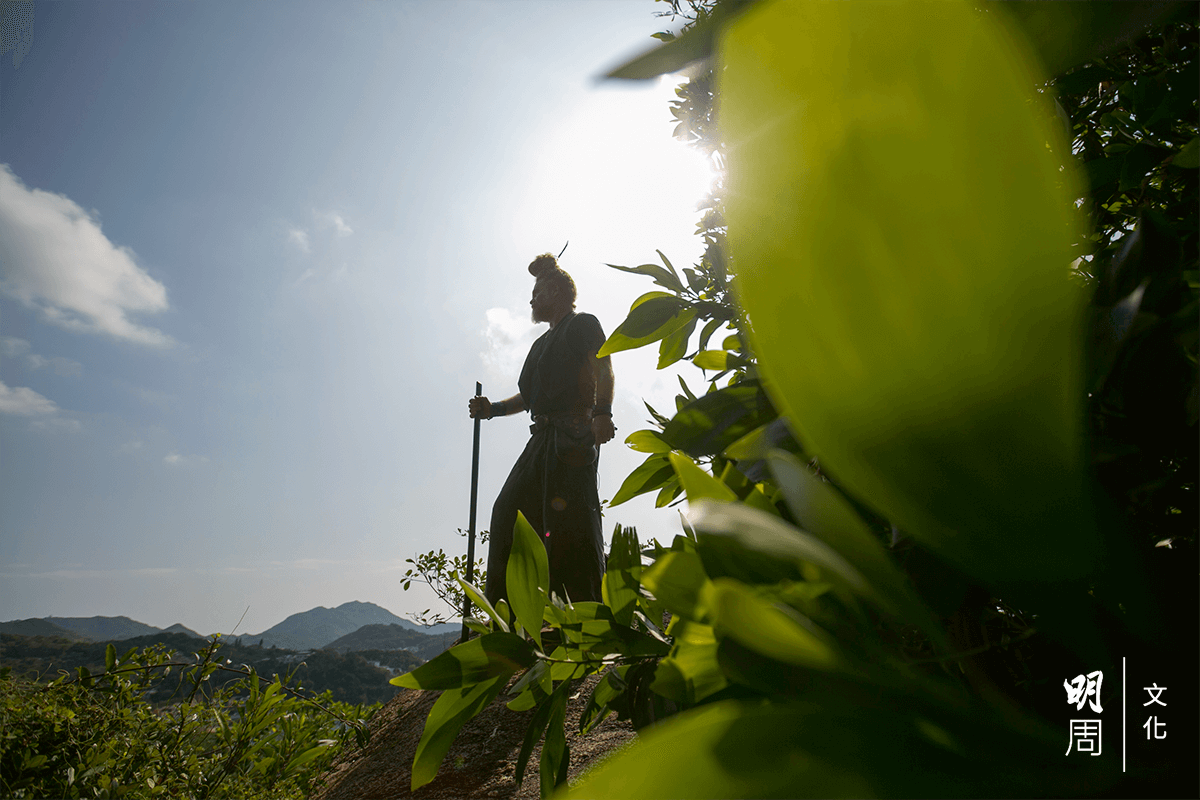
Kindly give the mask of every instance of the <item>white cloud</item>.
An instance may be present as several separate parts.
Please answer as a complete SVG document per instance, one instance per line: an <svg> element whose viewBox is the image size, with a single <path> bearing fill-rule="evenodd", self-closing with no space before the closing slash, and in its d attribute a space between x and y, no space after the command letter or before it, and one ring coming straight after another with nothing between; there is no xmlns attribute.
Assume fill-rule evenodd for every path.
<svg viewBox="0 0 1200 800"><path fill-rule="evenodd" d="M0 381L0 413L5 413L29 416L55 414L58 410L57 404L28 387L19 387L11 388Z"/></svg>
<svg viewBox="0 0 1200 800"><path fill-rule="evenodd" d="M536 337L537 328L528 317L522 318L505 308L493 308L486 311L487 324L485 333L487 348L481 355L492 377L503 381L512 382L518 375L531 345Z"/></svg>
<svg viewBox="0 0 1200 800"><path fill-rule="evenodd" d="M51 368L56 374L66 377L79 377L82 373L82 365L78 362L68 358L57 356L47 358L36 354L31 354L26 358L33 369Z"/></svg>
<svg viewBox="0 0 1200 800"><path fill-rule="evenodd" d="M296 228L288 230L288 240L299 248L304 253L310 253L311 249L309 239L309 235L306 231Z"/></svg>
<svg viewBox="0 0 1200 800"><path fill-rule="evenodd" d="M328 226L332 226L339 237L345 237L353 234L353 229L347 224L342 216L335 212L327 212L323 213L314 211L314 215L323 223Z"/></svg>
<svg viewBox="0 0 1200 800"><path fill-rule="evenodd" d="M29 352L30 348L29 342L15 337L0 337L0 355L13 358L25 355L27 362L32 369L52 368L59 375L71 377L77 377L82 374L82 365L74 360L59 356L47 357Z"/></svg>
<svg viewBox="0 0 1200 800"><path fill-rule="evenodd" d="M293 285L297 286L306 281L316 276L316 270L312 268L309 268L297 279Z"/></svg>
<svg viewBox="0 0 1200 800"><path fill-rule="evenodd" d="M47 321L73 331L104 334L145 345L168 346L173 340L159 330L137 324L127 316L132 313L158 313L168 309L166 287L138 266L131 248L115 245L104 235L96 218L64 195L26 187L5 163L0 168L0 291L39 311Z"/></svg>
<svg viewBox="0 0 1200 800"><path fill-rule="evenodd" d="M175 451L171 451L163 460L167 465L174 467L179 467L193 463L206 463L210 460L207 457L195 455L187 456L182 455Z"/></svg>
<svg viewBox="0 0 1200 800"><path fill-rule="evenodd" d="M72 433L77 432L82 428L81 422L77 420L64 418L55 416L45 419L36 420L30 423L30 427L35 430L43 431Z"/></svg>
<svg viewBox="0 0 1200 800"><path fill-rule="evenodd" d="M0 355L15 358L28 353L30 349L30 344L25 340L15 337L0 337Z"/></svg>

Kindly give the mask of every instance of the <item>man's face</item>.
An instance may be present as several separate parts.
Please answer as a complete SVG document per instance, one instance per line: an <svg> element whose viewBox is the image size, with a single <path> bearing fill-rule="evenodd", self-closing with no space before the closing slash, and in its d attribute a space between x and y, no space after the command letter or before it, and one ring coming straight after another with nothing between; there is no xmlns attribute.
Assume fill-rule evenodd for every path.
<svg viewBox="0 0 1200 800"><path fill-rule="evenodd" d="M554 286L545 280L538 279L535 283L531 299L531 318L534 323L549 322L553 319L553 313L557 300L557 293Z"/></svg>

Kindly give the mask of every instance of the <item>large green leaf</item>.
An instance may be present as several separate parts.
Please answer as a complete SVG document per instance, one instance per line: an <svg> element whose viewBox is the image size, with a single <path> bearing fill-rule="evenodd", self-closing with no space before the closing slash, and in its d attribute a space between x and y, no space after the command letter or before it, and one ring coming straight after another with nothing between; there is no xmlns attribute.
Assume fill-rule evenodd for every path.
<svg viewBox="0 0 1200 800"><path fill-rule="evenodd" d="M692 620L703 622L707 620L707 611L702 601L703 594L709 583L699 556L695 552L681 551L672 551L664 554L643 571L641 578L643 586L671 611Z"/></svg>
<svg viewBox="0 0 1200 800"><path fill-rule="evenodd" d="M793 609L769 601L744 584L731 578L719 577L706 586L703 597L706 607L710 609L715 633L718 638L730 637L744 646L784 663L816 669L835 669L841 663L828 636L819 632L818 628Z"/></svg>
<svg viewBox="0 0 1200 800"><path fill-rule="evenodd" d="M881 543L850 505L832 486L815 475L790 454L776 450L767 455L771 470L799 526L835 549L857 568L873 588L883 608L920 627L940 645L945 645L944 632L928 608L915 594L906 577L893 562Z"/></svg>
<svg viewBox="0 0 1200 800"><path fill-rule="evenodd" d="M1104 791L1120 777L1117 760L1098 766L1100 759L1065 760L1051 737L1013 735L982 713L931 713L900 693L872 702L865 696L853 703L841 694L825 693L806 701L777 704L755 704L725 701L684 712L640 734L638 740L575 786L567 798L670 798L995 797L1060 796Z"/></svg>
<svg viewBox="0 0 1200 800"><path fill-rule="evenodd" d="M773 400L828 471L857 496L867 498L902 528L981 580L1019 583L1083 578L1098 556L1092 522L1084 500L1082 458L1081 295L1066 278L1075 221L1071 199L1083 195L1060 133L1038 113L1031 91L1041 80L1022 44L966 3L810 3L763 3L728 28L721 44L721 123L729 147L728 244L739 269L735 288L753 323L753 344Z"/></svg>
<svg viewBox="0 0 1200 800"><path fill-rule="evenodd" d="M478 637L453 647L410 672L391 679L390 684L406 688L429 690L450 689L473 685L501 674L511 674L519 669L531 666L535 659L531 645L515 633L497 632Z"/></svg>
<svg viewBox="0 0 1200 800"><path fill-rule="evenodd" d="M441 763L462 726L479 713L500 693L512 673L506 672L480 683L462 688L446 690L438 699L430 711L421 739L418 744L411 774L411 792L433 780Z"/></svg>
<svg viewBox="0 0 1200 800"><path fill-rule="evenodd" d="M822 576L860 595L879 599L874 589L856 566L823 541L775 516L739 503L725 503L703 500L690 506L689 517L697 531L701 549L724 538L741 548L795 564L811 563L822 569Z"/></svg>
<svg viewBox="0 0 1200 800"><path fill-rule="evenodd" d="M540 632L549 588L548 556L545 545L519 510L514 527L513 542L506 569L508 599L517 621L541 648Z"/></svg>
<svg viewBox="0 0 1200 800"><path fill-rule="evenodd" d="M1194 9L1194 4L1185 2L1136 2L1105 0L1100 2L1094 1L1085 3L1043 2L988 2L990 9L1005 15L1027 40L1048 75L1056 75L1076 65L1102 57L1128 46L1150 26Z"/></svg>

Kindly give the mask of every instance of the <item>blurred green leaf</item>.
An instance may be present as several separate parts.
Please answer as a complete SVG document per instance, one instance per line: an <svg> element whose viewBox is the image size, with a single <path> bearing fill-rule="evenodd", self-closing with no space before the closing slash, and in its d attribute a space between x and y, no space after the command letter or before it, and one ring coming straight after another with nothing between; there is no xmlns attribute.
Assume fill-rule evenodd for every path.
<svg viewBox="0 0 1200 800"><path fill-rule="evenodd" d="M1121 172L1119 187L1120 191L1127 191L1138 187L1149 172L1162 161L1165 154L1160 150L1144 143L1139 143L1125 154Z"/></svg>
<svg viewBox="0 0 1200 800"><path fill-rule="evenodd" d="M768 454L768 462L795 520L799 526L835 549L860 571L871 586L882 607L921 628L941 647L947 647L945 635L935 617L914 593L906 577L892 561L882 544L845 499L830 485L811 472L792 455L780 451Z"/></svg>
<svg viewBox="0 0 1200 800"><path fill-rule="evenodd" d="M689 506L689 518L696 529L700 548L708 564L706 549L720 555L714 558L714 571L719 565L725 575L721 562L741 559L739 551L757 553L785 564L800 566L807 562L822 569L824 578L852 593L879 601L874 590L859 570L831 547L807 532L798 529L780 518L742 504L702 500ZM770 579L778 580L790 577L787 573L773 575L766 564L758 563L754 569Z"/></svg>
<svg viewBox="0 0 1200 800"><path fill-rule="evenodd" d="M1175 156L1172 161L1175 166L1183 168L1194 169L1200 167L1200 137L1195 137L1190 140Z"/></svg>
<svg viewBox="0 0 1200 800"><path fill-rule="evenodd" d="M709 581L699 556L695 552L673 551L661 556L643 571L641 579L642 585L670 610L688 619L700 622L706 622L708 613L702 601L702 595Z"/></svg>
<svg viewBox="0 0 1200 800"><path fill-rule="evenodd" d="M522 512L518 511L514 529L512 546L506 569L508 599L517 621L533 639L538 649L542 648L540 633L549 585L548 557L545 546Z"/></svg>
<svg viewBox="0 0 1200 800"><path fill-rule="evenodd" d="M985 713L930 714L898 693L872 703L866 696L853 703L842 693L824 692L809 700L784 703L745 703L727 700L687 711L641 734L633 745L617 754L573 788L567 798L755 798L904 797L1018 797L1098 792L1113 785L1120 772L1107 765L1066 763L1048 737L1019 736L1001 729ZM680 757L691 753L704 754L702 758Z"/></svg>
<svg viewBox="0 0 1200 800"><path fill-rule="evenodd" d="M678 72L696 61L708 58L712 53L714 32L709 26L701 29L690 31L681 36L654 47L625 63L608 71L605 78L627 80L647 80L669 73Z"/></svg>
<svg viewBox="0 0 1200 800"><path fill-rule="evenodd" d="M899 526L980 580L1020 582L1081 578L1092 569L1097 551L1082 480L1081 295L1065 277L1075 233L1072 199L1083 194L1072 171L1059 172L1067 144L1030 101L1041 76L1004 31L964 5L817 4L763 3L730 27L722 41L722 126L731 152L726 207L730 253L738 264L738 295L753 322L753 344L773 399L831 474L857 496L866 497Z"/></svg>
<svg viewBox="0 0 1200 800"><path fill-rule="evenodd" d="M815 669L835 669L841 660L836 656L831 639L794 609L771 602L760 596L750 587L732 578L718 577L706 586L703 599L710 611L716 636L733 638L744 646L782 662Z"/></svg>
<svg viewBox="0 0 1200 800"><path fill-rule="evenodd" d="M1096 2L1083 3L1039 2L988 2L985 7L1006 16L1024 37L1023 47L1031 48L1048 75L1059 75L1074 66L1097 59L1129 45L1150 26L1187 11L1190 4L1185 2Z"/></svg>
<svg viewBox="0 0 1200 800"><path fill-rule="evenodd" d="M1087 181L1092 191L1117 180L1122 174L1123 158L1117 155L1105 158L1098 158L1087 162L1083 167L1087 177Z"/></svg>

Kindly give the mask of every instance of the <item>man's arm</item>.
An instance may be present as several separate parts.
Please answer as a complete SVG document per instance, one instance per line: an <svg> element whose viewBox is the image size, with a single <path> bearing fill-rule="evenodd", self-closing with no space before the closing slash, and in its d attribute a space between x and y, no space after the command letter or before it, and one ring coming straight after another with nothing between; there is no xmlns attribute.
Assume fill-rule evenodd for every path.
<svg viewBox="0 0 1200 800"><path fill-rule="evenodd" d="M612 418L612 405L614 386L614 376L610 356L596 358L596 350L588 354L588 360L593 369L595 388L595 413L592 423L592 429L597 445L603 444L613 439L616 430Z"/></svg>
<svg viewBox="0 0 1200 800"><path fill-rule="evenodd" d="M514 414L526 410L523 398L519 393L505 400L493 403L485 397L472 397L469 402L469 414L470 418L490 419L496 416L502 416Z"/></svg>

